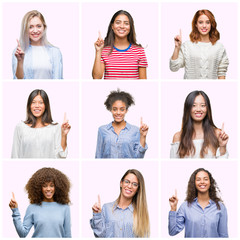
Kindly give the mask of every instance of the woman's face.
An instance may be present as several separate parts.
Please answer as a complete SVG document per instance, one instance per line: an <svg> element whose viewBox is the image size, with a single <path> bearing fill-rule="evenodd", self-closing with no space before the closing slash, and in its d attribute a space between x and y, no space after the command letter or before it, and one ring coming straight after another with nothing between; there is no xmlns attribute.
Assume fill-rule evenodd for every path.
<svg viewBox="0 0 240 240"><path fill-rule="evenodd" d="M205 193L209 191L210 185L210 181L208 173L205 172L205 171L201 171L197 173L195 179L195 186L198 192L203 193Z"/></svg>
<svg viewBox="0 0 240 240"><path fill-rule="evenodd" d="M43 35L44 30L44 26L42 22L39 17L35 16L29 22L29 38L31 42L31 45L36 46L42 45L41 44L41 39Z"/></svg>
<svg viewBox="0 0 240 240"><path fill-rule="evenodd" d="M209 19L206 15L202 14L204 15L200 15L197 21L196 26L200 34L200 35L204 36L209 35L209 33L211 29L211 23Z"/></svg>
<svg viewBox="0 0 240 240"><path fill-rule="evenodd" d="M53 197L55 193L55 186L53 182L47 182L43 184L42 189L43 197L44 195L43 201L48 202L52 202L54 201Z"/></svg>
<svg viewBox="0 0 240 240"><path fill-rule="evenodd" d="M126 38L128 35L130 31L130 24L129 19L126 15L122 14L118 15L115 19L113 25L112 23L112 28L115 35L115 37L122 38Z"/></svg>
<svg viewBox="0 0 240 240"><path fill-rule="evenodd" d="M204 97L202 95L198 95L195 99L191 110L191 116L194 121L202 121L205 117L207 113L207 108Z"/></svg>
<svg viewBox="0 0 240 240"><path fill-rule="evenodd" d="M37 118L40 118L43 114L45 111L45 105L43 99L40 95L37 95L33 100L31 104L31 108L30 106L32 114Z"/></svg>
<svg viewBox="0 0 240 240"><path fill-rule="evenodd" d="M124 121L125 115L127 112L126 104L122 101L120 100L118 100L113 103L111 112L113 116L115 122L119 123L123 121Z"/></svg>
<svg viewBox="0 0 240 240"><path fill-rule="evenodd" d="M132 199L136 193L138 189L139 186L138 185L139 183L137 178L134 174L130 173L126 175L123 181L120 182L121 192L121 196L122 196L128 199Z"/></svg>

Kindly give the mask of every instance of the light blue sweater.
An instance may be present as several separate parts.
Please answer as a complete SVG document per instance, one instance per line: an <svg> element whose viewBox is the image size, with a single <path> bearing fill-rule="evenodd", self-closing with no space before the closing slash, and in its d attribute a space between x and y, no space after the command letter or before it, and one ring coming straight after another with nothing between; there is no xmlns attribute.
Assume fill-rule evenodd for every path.
<svg viewBox="0 0 240 240"><path fill-rule="evenodd" d="M23 222L21 221L21 217L18 208L12 209L13 213L12 215L14 224L19 237L26 237L30 230L34 224L34 232L32 237L45 238L70 238L71 236L70 207L66 204L60 204L56 202L42 202L42 205L33 204L29 205L26 212Z"/></svg>

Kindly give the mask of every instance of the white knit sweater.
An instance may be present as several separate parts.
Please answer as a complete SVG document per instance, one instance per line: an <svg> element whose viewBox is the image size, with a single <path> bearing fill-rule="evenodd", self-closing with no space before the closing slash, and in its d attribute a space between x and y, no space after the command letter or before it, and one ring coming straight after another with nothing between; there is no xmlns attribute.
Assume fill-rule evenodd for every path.
<svg viewBox="0 0 240 240"><path fill-rule="evenodd" d="M229 64L229 61L224 47L221 43L217 41L213 46L211 42L207 43L202 42L194 43L190 41L187 41L182 44L179 54L178 58L175 60L170 59L170 69L175 72L179 70L179 68L185 67L185 71L184 78L187 79L216 79L221 76L226 76L227 69Z"/></svg>

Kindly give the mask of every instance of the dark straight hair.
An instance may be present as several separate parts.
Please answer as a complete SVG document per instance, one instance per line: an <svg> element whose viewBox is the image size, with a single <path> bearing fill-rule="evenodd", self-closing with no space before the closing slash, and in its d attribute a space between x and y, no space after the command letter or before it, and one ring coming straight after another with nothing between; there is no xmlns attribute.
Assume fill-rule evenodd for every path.
<svg viewBox="0 0 240 240"><path fill-rule="evenodd" d="M52 124L53 122L51 114L50 104L49 99L47 94L44 90L40 89L36 89L31 92L28 98L27 105L27 114L25 124L31 124L31 126L33 129L36 125L37 119L33 114L31 111L31 105L33 101L34 98L38 95L40 95L42 98L45 106L45 110L41 118L41 121L43 125L48 124Z"/></svg>

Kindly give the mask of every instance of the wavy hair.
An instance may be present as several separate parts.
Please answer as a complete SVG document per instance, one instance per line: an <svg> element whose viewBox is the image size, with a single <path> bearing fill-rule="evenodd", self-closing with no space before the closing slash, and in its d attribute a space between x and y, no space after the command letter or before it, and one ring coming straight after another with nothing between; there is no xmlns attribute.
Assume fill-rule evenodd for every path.
<svg viewBox="0 0 240 240"><path fill-rule="evenodd" d="M128 93L123 91L120 91L120 89L117 89L117 91L111 91L109 95L108 95L106 100L104 104L106 106L107 110L111 111L112 109L112 105L118 100L119 100L125 103L127 110L133 103L133 105L135 104L134 99L131 94Z"/></svg>
<svg viewBox="0 0 240 240"><path fill-rule="evenodd" d="M44 45L51 45L48 41L46 36L47 26L45 20L43 16L40 12L36 10L32 10L32 11L27 12L24 16L22 20L20 35L20 39L19 39L21 47L22 47L23 51L26 51L29 47L30 43L29 36L29 30L30 20L35 17L38 17L41 21L44 27L44 31L41 40L41 44Z"/></svg>
<svg viewBox="0 0 240 240"><path fill-rule="evenodd" d="M137 191L132 200L133 208L134 206L133 219L133 231L136 237L149 237L150 235L150 224L146 197L145 184L144 179L142 175L138 170L134 169L129 169L123 176L120 181L123 182L125 178L128 174L133 174L137 177L138 181L138 187ZM120 188L120 194L116 202L119 203L121 195L121 186Z"/></svg>
<svg viewBox="0 0 240 240"><path fill-rule="evenodd" d="M60 171L54 168L42 168L33 174L26 185L25 188L28 194L28 198L29 198L31 204L36 204L41 205L42 202L44 198L44 196L42 192L42 186L46 183L51 182L54 184L55 188L55 192L53 198L55 202L63 204L69 204L70 202L69 193L71 185L69 180L67 176Z"/></svg>
<svg viewBox="0 0 240 240"><path fill-rule="evenodd" d="M130 44L135 45L141 47L142 47L141 44L138 44L136 38L135 28L134 25L134 21L131 15L127 11L123 10L118 10L113 16L110 22L108 27L107 34L104 40L104 47L110 46L111 48L109 52L109 56L112 53L115 39L115 35L113 30L112 27L113 24L117 16L121 15L125 15L128 17L130 26L130 31L127 37L128 40Z"/></svg>
<svg viewBox="0 0 240 240"><path fill-rule="evenodd" d="M205 101L207 109L207 113L205 117L202 122L203 131L204 135L204 141L200 153L200 157L204 159L204 155L208 153L208 149L210 148L215 156L216 151L219 146L218 139L217 139L215 131L217 128L214 123L212 118L212 114L210 100L207 95L207 94L202 91L197 90L188 94L184 104L184 108L182 122L182 126L179 146L178 151L180 158L184 158L186 156L190 156L195 154L195 147L192 139L195 132L193 125L194 121L191 116L191 111L194 101L197 96L202 95Z"/></svg>
<svg viewBox="0 0 240 240"><path fill-rule="evenodd" d="M216 203L218 209L220 209L220 207L219 202L223 202L221 198L218 195L220 194L220 190L216 182L212 176L210 172L203 168L199 168L193 172L189 180L188 185L187 192L187 196L185 200L187 201L189 205L191 204L198 195L198 192L196 188L195 182L197 173L201 172L202 171L206 172L208 174L210 181L209 195L210 199Z"/></svg>
<svg viewBox="0 0 240 240"><path fill-rule="evenodd" d="M33 129L36 125L37 119L33 114L31 111L31 105L33 101L34 98L38 95L40 95L42 98L45 105L45 110L41 118L42 124L44 125L48 124L52 124L53 122L51 114L50 104L49 99L47 94L44 90L40 89L36 89L31 92L28 98L27 105L27 114L26 119L24 122L25 124L29 124Z"/></svg>
<svg viewBox="0 0 240 240"><path fill-rule="evenodd" d="M196 12L192 21L192 31L190 34L190 40L197 43L201 38L200 39L200 34L196 26L198 19L201 15L205 15L209 18L211 25L211 29L209 33L209 38L210 42L214 45L216 42L216 41L220 39L220 34L217 29L217 24L215 20L215 18L211 11L204 9L203 10L199 10Z"/></svg>

